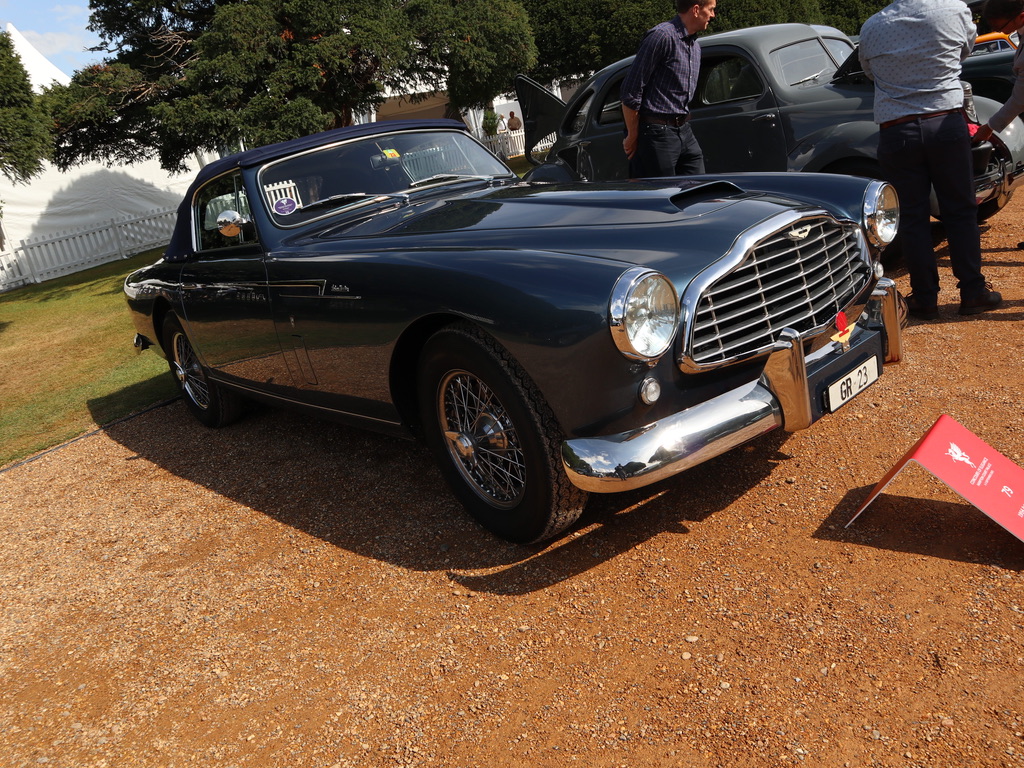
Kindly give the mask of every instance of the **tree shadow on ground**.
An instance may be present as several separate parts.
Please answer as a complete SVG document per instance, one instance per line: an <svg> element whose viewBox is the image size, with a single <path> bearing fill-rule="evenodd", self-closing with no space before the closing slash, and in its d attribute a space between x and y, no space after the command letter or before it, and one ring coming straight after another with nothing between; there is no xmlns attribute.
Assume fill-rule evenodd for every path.
<svg viewBox="0 0 1024 768"><path fill-rule="evenodd" d="M841 542L959 562L993 566L1008 570L1024 571L1024 544L1010 533L966 501L947 501L885 494L880 494L860 516L847 527L859 507L868 497L874 487L865 486L849 491L814 533L816 539Z"/></svg>
<svg viewBox="0 0 1024 768"><path fill-rule="evenodd" d="M618 494L592 495L582 520L556 540L535 546L519 546L498 539L475 524L449 492L425 448L419 444L271 408L253 407L241 422L219 430L207 430L192 419L182 400L106 427L108 436L157 467L337 547L416 571L444 571L467 589L518 595L542 589L588 570L664 532L688 534L687 523L702 520L735 502L787 457L779 451L787 435L779 430L682 474L646 488ZM464 576L464 572L499 569L485 575Z"/></svg>

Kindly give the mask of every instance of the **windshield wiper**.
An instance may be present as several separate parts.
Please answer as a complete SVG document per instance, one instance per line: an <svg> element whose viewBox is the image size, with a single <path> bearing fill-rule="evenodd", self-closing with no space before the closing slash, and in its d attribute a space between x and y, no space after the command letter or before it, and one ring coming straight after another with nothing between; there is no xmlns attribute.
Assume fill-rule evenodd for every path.
<svg viewBox="0 0 1024 768"><path fill-rule="evenodd" d="M822 75L830 68L827 67L812 75L810 75L795 82L790 84L791 87L797 85L804 83L809 81L816 80Z"/></svg>
<svg viewBox="0 0 1024 768"><path fill-rule="evenodd" d="M348 203L363 200L382 199L393 198L408 203L408 195L395 193L367 193L359 192L353 193L340 194L321 199L299 207L298 210L303 212L324 207L342 206Z"/></svg>
<svg viewBox="0 0 1024 768"><path fill-rule="evenodd" d="M495 176L481 175L457 174L435 174L435 175L409 183L409 188L413 188L429 184L443 183L450 181L476 180L487 181L492 181Z"/></svg>

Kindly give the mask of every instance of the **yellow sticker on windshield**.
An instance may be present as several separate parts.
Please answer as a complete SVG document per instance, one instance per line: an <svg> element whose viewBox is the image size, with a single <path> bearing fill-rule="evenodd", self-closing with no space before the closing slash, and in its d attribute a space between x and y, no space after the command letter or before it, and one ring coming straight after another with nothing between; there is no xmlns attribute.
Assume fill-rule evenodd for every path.
<svg viewBox="0 0 1024 768"><path fill-rule="evenodd" d="M394 149L384 149L382 154L386 157L396 159L400 157L400 155L398 151Z"/></svg>

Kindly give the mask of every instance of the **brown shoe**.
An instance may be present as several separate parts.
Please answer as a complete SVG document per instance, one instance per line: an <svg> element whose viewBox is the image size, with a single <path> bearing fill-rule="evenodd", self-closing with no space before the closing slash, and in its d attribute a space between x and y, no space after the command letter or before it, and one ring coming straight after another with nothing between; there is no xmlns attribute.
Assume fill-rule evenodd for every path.
<svg viewBox="0 0 1024 768"><path fill-rule="evenodd" d="M959 309L959 315L972 315L982 313L993 309L999 306L1002 301L1002 297L1000 293L992 289L991 283L986 283L984 290L969 297L962 297Z"/></svg>

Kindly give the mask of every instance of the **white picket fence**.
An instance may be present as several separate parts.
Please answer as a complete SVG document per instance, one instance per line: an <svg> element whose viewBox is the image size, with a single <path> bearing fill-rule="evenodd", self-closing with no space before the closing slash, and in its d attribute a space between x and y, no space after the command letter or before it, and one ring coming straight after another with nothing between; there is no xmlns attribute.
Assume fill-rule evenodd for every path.
<svg viewBox="0 0 1024 768"><path fill-rule="evenodd" d="M176 208L153 210L136 217L113 219L97 227L20 241L20 245L11 251L0 252L0 292L76 272L99 264L130 257L136 254L168 243L176 220Z"/></svg>
<svg viewBox="0 0 1024 768"><path fill-rule="evenodd" d="M516 131L507 131L483 137L482 141L493 153L501 157L510 158L523 155L525 146L524 130ZM538 141L533 151L544 151L550 148L556 137L554 133Z"/></svg>

